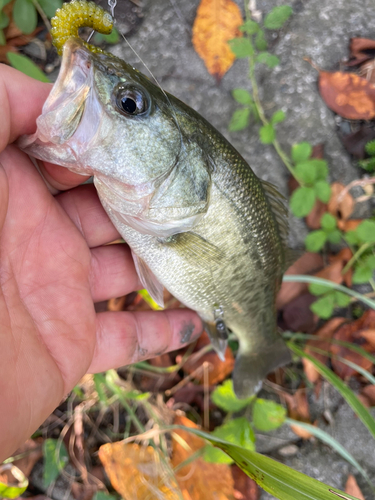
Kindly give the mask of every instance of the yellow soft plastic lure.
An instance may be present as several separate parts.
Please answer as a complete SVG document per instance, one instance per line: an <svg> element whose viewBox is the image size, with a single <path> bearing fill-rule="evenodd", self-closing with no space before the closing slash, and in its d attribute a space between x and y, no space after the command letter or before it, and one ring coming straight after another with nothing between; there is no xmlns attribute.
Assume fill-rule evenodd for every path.
<svg viewBox="0 0 375 500"><path fill-rule="evenodd" d="M52 43L56 48L59 55L61 55L63 50L63 46L70 37L79 37L79 29L83 27L90 27L94 30L102 34L110 34L112 30L114 21L112 16L101 7L91 1L79 0L73 0L69 3L64 3L61 9L57 10L55 15L51 20L52 28L50 32L52 37ZM84 42L84 44L90 51L96 53L105 51L91 44Z"/></svg>

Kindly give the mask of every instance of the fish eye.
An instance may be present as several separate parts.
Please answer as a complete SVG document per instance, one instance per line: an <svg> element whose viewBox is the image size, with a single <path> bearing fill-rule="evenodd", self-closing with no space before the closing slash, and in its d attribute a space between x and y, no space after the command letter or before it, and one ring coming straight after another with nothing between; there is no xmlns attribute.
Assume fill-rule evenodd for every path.
<svg viewBox="0 0 375 500"><path fill-rule="evenodd" d="M117 108L121 113L127 116L133 116L140 115L146 113L149 109L150 101L146 93L141 90L137 88L129 87L125 88L121 86L117 91L116 99L115 100Z"/></svg>

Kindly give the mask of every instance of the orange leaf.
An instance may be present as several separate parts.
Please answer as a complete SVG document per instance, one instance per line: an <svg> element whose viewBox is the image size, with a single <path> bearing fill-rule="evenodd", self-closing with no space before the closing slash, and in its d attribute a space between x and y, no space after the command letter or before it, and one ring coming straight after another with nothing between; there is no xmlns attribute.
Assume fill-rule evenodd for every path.
<svg viewBox="0 0 375 500"><path fill-rule="evenodd" d="M237 4L230 0L201 0L193 27L193 36L192 40L195 50L203 60L209 73L214 76L219 80L227 72L234 62L235 58L228 44L229 40L242 35L238 28L243 22L241 12Z"/></svg>
<svg viewBox="0 0 375 500"><path fill-rule="evenodd" d="M296 391L294 395L284 392L282 394L286 401L288 409L288 413L291 418L302 422L311 423L310 416L309 405L307 399L306 388L301 388ZM312 434L306 430L296 425L291 425L291 429L292 429L294 433L303 439L310 439L312 436Z"/></svg>
<svg viewBox="0 0 375 500"><path fill-rule="evenodd" d="M164 500L179 500L178 487L174 479L166 470L157 452L150 446L147 447L136 444L128 444L121 441L113 443L108 443L101 446L99 450L99 457L102 463L114 489L126 500L152 500L160 498ZM159 496L156 492L160 492Z"/></svg>
<svg viewBox="0 0 375 500"><path fill-rule="evenodd" d="M207 500L209 491L209 498L214 498L217 500L234 500L234 483L230 467L226 464L219 464L209 463L200 457L191 463L181 468L177 474L177 479L185 500ZM173 438L172 449L172 465L175 467L180 464L188 458L196 451L205 446L204 440L186 431L180 429L174 432L182 439L177 440ZM192 428L198 428L194 423L185 417L177 416L174 423L177 425L182 425ZM186 442L187 446L181 445L181 440Z"/></svg>
<svg viewBox="0 0 375 500"><path fill-rule="evenodd" d="M231 470L234 481L234 496L236 500L258 500L260 496L260 490L256 482L252 479L240 469L237 465L233 464L231 467Z"/></svg>
<svg viewBox="0 0 375 500"><path fill-rule="evenodd" d="M365 498L362 493L358 485L354 476L350 474L348 477L345 488L345 493L346 493L355 497L359 499L360 500L365 500Z"/></svg>
<svg viewBox="0 0 375 500"><path fill-rule="evenodd" d="M334 216L344 220L348 219L353 211L354 206L355 202L352 196L347 192L342 198L341 193L345 187L345 186L337 182L336 182L331 185L331 197L328 204L328 211Z"/></svg>
<svg viewBox="0 0 375 500"><path fill-rule="evenodd" d="M321 71L319 77L319 92L329 108L344 118L356 120L369 120L375 117L375 86L363 78L353 73L337 72L332 73Z"/></svg>

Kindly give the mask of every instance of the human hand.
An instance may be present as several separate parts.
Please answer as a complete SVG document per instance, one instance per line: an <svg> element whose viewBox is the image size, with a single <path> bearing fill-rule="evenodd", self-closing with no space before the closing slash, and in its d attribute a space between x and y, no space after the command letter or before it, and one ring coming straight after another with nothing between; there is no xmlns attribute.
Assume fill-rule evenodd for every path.
<svg viewBox="0 0 375 500"><path fill-rule="evenodd" d="M125 244L104 246L120 237L100 204L93 185L79 186L86 179L56 165L44 164L41 169L49 189L28 157L14 145L10 145L19 135L33 133L36 127L35 121L50 90L50 85L38 82L4 65L0 65L0 108L2 112L0 127L0 348L1 355L0 376L0 463L31 435L87 371L93 373L135 362L183 346L182 339L190 336L190 342L202 332L201 320L192 311L180 309L157 312L113 312L95 313L94 303L126 294L142 287L135 271L129 248ZM52 196L53 189L65 192Z"/></svg>

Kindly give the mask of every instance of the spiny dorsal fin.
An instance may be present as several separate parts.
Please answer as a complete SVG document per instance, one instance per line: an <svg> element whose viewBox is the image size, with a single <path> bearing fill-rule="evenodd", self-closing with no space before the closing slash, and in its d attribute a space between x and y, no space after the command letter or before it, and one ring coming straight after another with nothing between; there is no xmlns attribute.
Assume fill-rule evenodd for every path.
<svg viewBox="0 0 375 500"><path fill-rule="evenodd" d="M289 228L287 200L283 195L281 195L275 186L267 181L261 180L261 182L275 218L277 223L281 239L285 248L287 248Z"/></svg>

